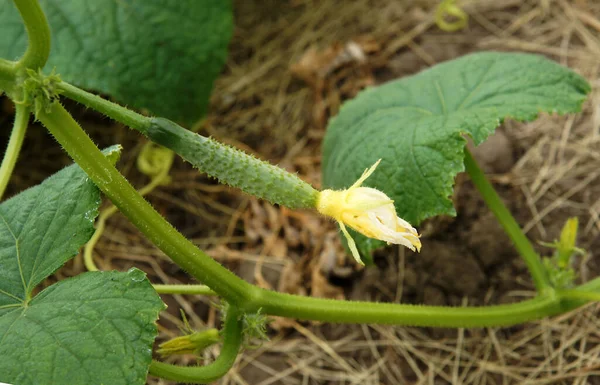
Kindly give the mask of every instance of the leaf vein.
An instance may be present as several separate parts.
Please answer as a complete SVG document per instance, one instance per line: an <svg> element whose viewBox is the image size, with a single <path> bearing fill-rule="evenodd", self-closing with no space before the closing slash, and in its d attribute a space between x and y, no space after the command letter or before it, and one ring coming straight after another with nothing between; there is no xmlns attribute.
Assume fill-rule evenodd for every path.
<svg viewBox="0 0 600 385"><path fill-rule="evenodd" d="M462 110L462 109L467 102L481 87L494 66L497 62L497 60L494 60L488 67L487 69L482 76L478 81L475 87L470 90L470 91L456 109L456 111Z"/></svg>

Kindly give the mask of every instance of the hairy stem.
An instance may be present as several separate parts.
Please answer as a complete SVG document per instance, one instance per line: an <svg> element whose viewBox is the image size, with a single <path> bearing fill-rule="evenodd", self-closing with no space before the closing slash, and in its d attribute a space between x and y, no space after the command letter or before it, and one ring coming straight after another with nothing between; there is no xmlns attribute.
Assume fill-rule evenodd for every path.
<svg viewBox="0 0 600 385"><path fill-rule="evenodd" d="M224 342L223 347L219 356L214 362L208 365L199 367L184 367L153 361L150 366L149 373L152 375L174 381L185 383L201 384L210 383L220 378L227 373L234 363L239 351L243 339L242 332L243 330L241 318L241 312L232 306L229 307L223 329Z"/></svg>
<svg viewBox="0 0 600 385"><path fill-rule="evenodd" d="M51 38L50 29L46 17L37 0L14 0L15 5L20 13L26 28L28 36L28 46L26 51L22 58L15 64L20 68L28 68L36 70L43 67L46 63L50 54Z"/></svg>
<svg viewBox="0 0 600 385"><path fill-rule="evenodd" d="M99 270L93 258L93 253L94 249L105 229L107 220L119 210L113 205L101 211L96 222L94 233L84 247L83 256L84 265L88 271L97 271ZM141 188L138 192L141 196L145 196L151 192L165 180L168 176L168 169L159 175L153 178L148 184Z"/></svg>
<svg viewBox="0 0 600 385"><path fill-rule="evenodd" d="M176 263L200 281L208 285L221 296L225 298L233 305L250 303L259 289L240 279L200 250L170 225L131 185L104 156L69 113L58 103L54 103L47 112L44 108L37 117L48 129L67 152L124 215L150 240Z"/></svg>
<svg viewBox="0 0 600 385"><path fill-rule="evenodd" d="M562 313L564 309L559 298L554 295L547 295L513 304L479 307L455 307L412 305L403 305L388 303L381 303L346 301L294 296L288 294L269 292L259 303L262 310L265 314L309 320L344 323L370 323L438 327L487 327L513 325Z"/></svg>
<svg viewBox="0 0 600 385"><path fill-rule="evenodd" d="M117 104L62 81L57 86L62 95L95 110L140 132L147 136L147 130L151 123L149 118L142 115Z"/></svg>
<svg viewBox="0 0 600 385"><path fill-rule="evenodd" d="M14 169L17 159L19 155L28 125L30 113L29 108L23 105L16 105L16 110L15 119L9 142L0 167L0 199L2 198Z"/></svg>
<svg viewBox="0 0 600 385"><path fill-rule="evenodd" d="M538 292L542 293L551 287L546 271L540 258L514 218L506 207L497 193L482 171L479 167L469 151L465 147L465 167L474 184L479 191L487 205L496 217L505 231L513 242L516 248L524 260L528 268Z"/></svg>

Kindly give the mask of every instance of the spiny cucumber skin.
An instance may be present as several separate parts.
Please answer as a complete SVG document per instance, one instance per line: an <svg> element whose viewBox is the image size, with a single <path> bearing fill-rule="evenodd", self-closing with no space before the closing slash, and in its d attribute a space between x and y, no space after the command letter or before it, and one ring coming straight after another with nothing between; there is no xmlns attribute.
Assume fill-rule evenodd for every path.
<svg viewBox="0 0 600 385"><path fill-rule="evenodd" d="M189 131L173 122L163 118L150 118L151 123L147 132L148 138L157 143L172 150L194 166L222 183L238 188L247 193L266 200L272 203L282 205L292 209L315 208L318 191L295 175L280 168L258 159L242 151Z"/></svg>

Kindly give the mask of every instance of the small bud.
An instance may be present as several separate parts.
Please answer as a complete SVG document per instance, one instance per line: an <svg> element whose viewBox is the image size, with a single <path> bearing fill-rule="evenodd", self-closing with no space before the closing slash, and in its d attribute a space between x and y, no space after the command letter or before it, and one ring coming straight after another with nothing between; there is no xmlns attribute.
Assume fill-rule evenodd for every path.
<svg viewBox="0 0 600 385"><path fill-rule="evenodd" d="M562 229L561 233L560 238L557 244L557 248L558 260L561 268L568 266L571 257L573 253L579 251L576 247L576 241L578 229L578 217L573 217L568 219Z"/></svg>
<svg viewBox="0 0 600 385"><path fill-rule="evenodd" d="M164 357L167 356L179 354L197 354L206 348L220 341L219 332L218 330L214 328L204 330L195 332L187 335L176 337L159 345L158 353Z"/></svg>

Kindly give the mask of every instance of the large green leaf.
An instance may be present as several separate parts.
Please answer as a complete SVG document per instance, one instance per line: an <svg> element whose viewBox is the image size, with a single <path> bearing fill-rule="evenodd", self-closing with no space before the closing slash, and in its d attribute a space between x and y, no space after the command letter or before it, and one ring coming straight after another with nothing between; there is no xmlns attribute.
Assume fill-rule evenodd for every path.
<svg viewBox="0 0 600 385"><path fill-rule="evenodd" d="M151 357L151 346L156 334L155 321L163 304L141 271L133 270L128 273L89 273L62 281L33 296L36 286L72 257L93 233L93 222L98 213L100 198L98 190L79 167L73 165L62 170L42 183L0 204L0 381L18 385L51 384L55 385L74 384L144 384ZM117 152L112 148L107 151L114 160Z"/></svg>
<svg viewBox="0 0 600 385"><path fill-rule="evenodd" d="M113 95L120 102L139 108L146 108L159 115L188 122L196 120L204 114L215 77L219 74L227 56L227 46L232 34L233 20L230 0L51 0L39 0L49 20L52 33L52 47L50 59L46 67L47 72L55 67L63 79L80 86ZM0 57L16 59L25 51L26 37L21 20L11 0L0 0Z"/></svg>
<svg viewBox="0 0 600 385"><path fill-rule="evenodd" d="M323 146L323 182L325 187L339 189L349 187L366 168L383 159L377 170L364 185L381 189L394 200L398 214L414 225L431 216L442 214L456 215L450 198L455 175L464 170L463 160L465 140L462 135L469 134L477 145L485 140L506 117L522 121L533 120L541 111L563 113L578 111L591 87L582 77L556 63L536 55L511 53L484 52L470 55L438 65L416 75L363 91L355 99L344 104L339 114L329 124ZM366 255L382 243L356 236L360 251Z"/></svg>
<svg viewBox="0 0 600 385"><path fill-rule="evenodd" d="M42 281L75 255L79 249L90 237L94 231L94 220L97 215L100 202L100 192L79 167L73 165L62 170L35 187L31 188L0 204L0 314L6 310L5 306L16 304L20 306L28 300L34 288Z"/></svg>
<svg viewBox="0 0 600 385"><path fill-rule="evenodd" d="M113 272L91 272L61 281L43 291L26 304L6 309L0 318L0 381L16 385L108 385L145 385L148 368L151 361L151 347L156 335L155 321L163 305L142 271L133 268L129 273Z"/></svg>

